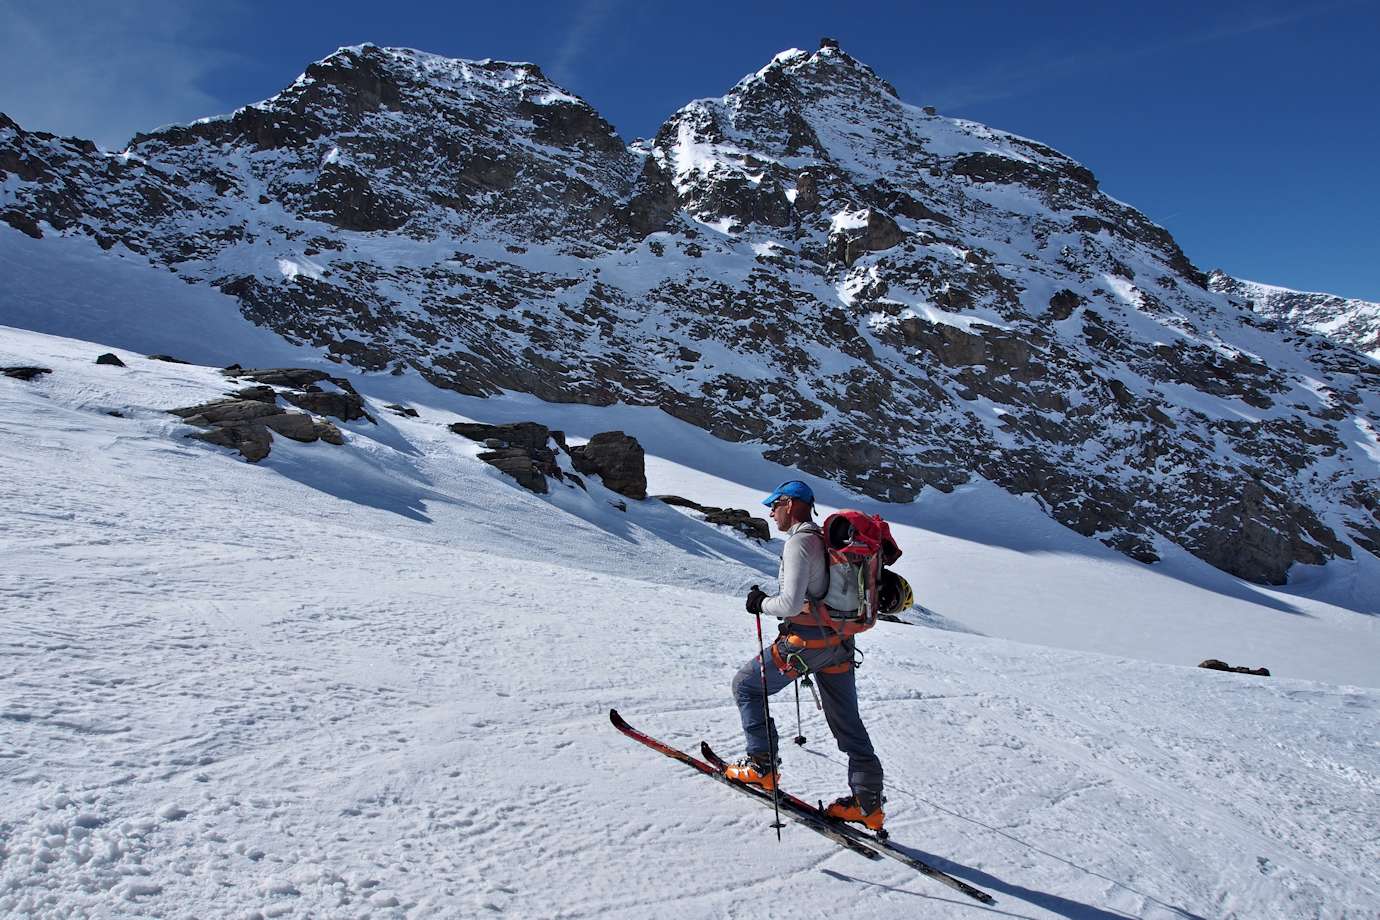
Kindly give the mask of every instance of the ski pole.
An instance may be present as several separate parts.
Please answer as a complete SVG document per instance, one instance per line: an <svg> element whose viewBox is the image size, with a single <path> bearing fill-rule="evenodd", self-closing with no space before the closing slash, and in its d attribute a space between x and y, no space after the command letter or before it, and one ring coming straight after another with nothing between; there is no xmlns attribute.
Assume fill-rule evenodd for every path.
<svg viewBox="0 0 1380 920"><path fill-rule="evenodd" d="M760 610L756 615L756 626L759 645L759 666L766 723L769 742L769 753L773 774L777 774L777 759L776 740L769 708L769 697L766 674L766 662L767 653L764 645L761 621L762 621ZM779 807L779 789L777 783L773 783L772 794L775 820L772 826L776 831L779 843L783 825L780 820ZM755 584L753 590L760 590Z"/></svg>
<svg viewBox="0 0 1380 920"><path fill-rule="evenodd" d="M795 691L797 714L797 734L794 739L794 743L804 746L807 740L803 733L800 698L800 683L798 680L795 684Z"/></svg>

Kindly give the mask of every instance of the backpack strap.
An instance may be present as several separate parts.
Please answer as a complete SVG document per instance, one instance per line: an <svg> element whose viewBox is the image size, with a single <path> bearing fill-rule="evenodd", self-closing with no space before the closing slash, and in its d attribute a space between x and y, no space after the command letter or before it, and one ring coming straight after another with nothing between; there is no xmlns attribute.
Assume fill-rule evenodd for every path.
<svg viewBox="0 0 1380 920"><path fill-rule="evenodd" d="M829 552L821 527L812 521L805 521L797 532L813 534L819 541L821 549L824 555L826 568L826 578L825 593L816 598L810 596L808 583L806 587L806 604L819 600L828 594L828 583L827 579L829 559Z"/></svg>
<svg viewBox="0 0 1380 920"><path fill-rule="evenodd" d="M812 533L818 540L824 557L826 578L824 593L814 597L810 595L807 584L806 600L799 613L785 620L789 624L811 626L836 631L827 608L822 603L823 598L829 593L828 576L830 560L830 553L820 526L811 520L801 525L799 532Z"/></svg>

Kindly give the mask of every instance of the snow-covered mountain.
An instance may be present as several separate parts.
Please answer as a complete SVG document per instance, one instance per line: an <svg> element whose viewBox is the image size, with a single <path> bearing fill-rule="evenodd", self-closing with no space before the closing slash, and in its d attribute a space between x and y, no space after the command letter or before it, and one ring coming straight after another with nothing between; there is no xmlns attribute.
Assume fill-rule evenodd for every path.
<svg viewBox="0 0 1380 920"><path fill-rule="evenodd" d="M1208 282L1210 289L1242 298L1257 312L1265 316L1292 324L1347 345L1380 361L1380 303L1319 292L1304 292L1232 277L1217 269L1209 274Z"/></svg>
<svg viewBox="0 0 1380 920"><path fill-rule="evenodd" d="M721 97L687 104L651 140L627 146L597 112L529 64L460 61L370 45L340 49L273 98L226 116L140 135L120 154L0 122L0 219L45 247L56 237L88 237L109 253L235 296L244 316L284 337L362 369L410 375L467 395L522 391L552 402L657 407L726 441L753 444L767 458L895 503L983 479L1036 500L1054 520L1144 562L1164 559L1175 545L1228 572L1259 583L1283 584L1294 566L1379 553L1380 365L1322 338L1265 320L1233 298L1214 291L1165 230L1101 192L1091 171L1042 144L907 104L871 69L827 41L816 52L786 51ZM0 296L0 321L48 331L41 303Z"/></svg>

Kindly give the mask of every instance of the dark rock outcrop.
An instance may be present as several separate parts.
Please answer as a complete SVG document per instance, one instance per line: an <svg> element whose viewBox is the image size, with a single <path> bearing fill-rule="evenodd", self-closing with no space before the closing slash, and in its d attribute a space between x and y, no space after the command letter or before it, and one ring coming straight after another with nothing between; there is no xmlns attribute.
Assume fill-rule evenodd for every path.
<svg viewBox="0 0 1380 920"><path fill-rule="evenodd" d="M547 494L549 490L547 476L563 481L564 475L557 462L556 453L548 443L559 434L536 422L519 422L499 425L476 423L453 423L448 428L453 432L491 448L479 454L478 458L517 480L520 485L538 494Z"/></svg>
<svg viewBox="0 0 1380 920"><path fill-rule="evenodd" d="M556 475L557 471L554 461L554 452L518 447L509 447L479 453L479 459L512 477L521 485L531 491L540 494L547 494L549 490L547 475ZM550 461L545 457L548 452L552 455Z"/></svg>
<svg viewBox="0 0 1380 920"><path fill-rule="evenodd" d="M229 377L254 381L260 385L242 391L246 398L273 401L279 397L290 403L315 415L331 416L342 421L366 420L372 423L374 419L366 411L363 401L347 378L334 376L324 371L306 368L281 368L245 369L235 366L221 371ZM340 392L327 392L318 385L326 381L338 388ZM277 392L274 387L285 387L285 392Z"/></svg>
<svg viewBox="0 0 1380 920"><path fill-rule="evenodd" d="M207 430L189 436L214 444L235 449L249 462L257 462L270 454L273 433L304 443L310 443L319 439L337 445L344 444L343 434L333 424L306 413L288 412L277 404L277 393L270 385L260 385L242 389L223 399L193 406L168 410L190 424ZM305 393L287 393L284 398L311 396Z"/></svg>
<svg viewBox="0 0 1380 920"><path fill-rule="evenodd" d="M265 422L269 417L282 416L285 411L276 405L257 400L231 398L188 407L177 408L168 411L190 424L207 430L189 436L213 444L238 450L247 462L257 462L267 456L271 449L272 436Z"/></svg>
<svg viewBox="0 0 1380 920"><path fill-rule="evenodd" d="M373 420L364 409L362 400L357 394L345 392L338 393L324 392L288 392L282 394L282 398L290 403L317 415L326 415L345 421L364 419Z"/></svg>
<svg viewBox="0 0 1380 920"><path fill-rule="evenodd" d="M263 425L276 433L297 441L309 443L318 439L318 433L316 425L311 416L303 413L282 412L283 413L265 417L261 420Z"/></svg>
<svg viewBox="0 0 1380 920"><path fill-rule="evenodd" d="M1064 289L1051 296L1048 302L1048 316L1055 321L1061 321L1069 318L1076 309L1086 303L1086 299L1071 290Z"/></svg>
<svg viewBox="0 0 1380 920"><path fill-rule="evenodd" d="M252 386L237 391L231 394L234 398L245 400L253 400L272 404L276 404L277 392L272 386Z"/></svg>
<svg viewBox="0 0 1380 920"><path fill-rule="evenodd" d="M326 420L316 418L313 422L316 434L319 439L327 443L334 445L344 445L344 437L341 431L332 423Z"/></svg>
<svg viewBox="0 0 1380 920"><path fill-rule="evenodd" d="M531 450L546 449L551 436L551 431L547 426L534 422L521 422L496 425L460 422L448 426L452 432L478 442L496 441L505 446L518 447Z"/></svg>
<svg viewBox="0 0 1380 920"><path fill-rule="evenodd" d="M127 366L119 357L113 353L103 353L94 360L97 365L104 365L122 367Z"/></svg>
<svg viewBox="0 0 1380 920"><path fill-rule="evenodd" d="M1198 666L1199 668L1261 676L1271 676L1270 671L1263 667L1254 669L1241 666L1230 666L1221 660L1213 659L1208 659L1201 662Z"/></svg>
<svg viewBox="0 0 1380 920"><path fill-rule="evenodd" d="M247 379L263 385L299 388L304 388L323 381L333 379L330 374L322 371L304 368L286 368L244 369L236 367L232 370L227 368L223 373L231 377Z"/></svg>
<svg viewBox="0 0 1380 920"><path fill-rule="evenodd" d="M190 437L216 445L238 450L247 462L257 462L268 456L271 448L272 436L263 424L228 424L213 426L209 430L192 434Z"/></svg>
<svg viewBox="0 0 1380 920"><path fill-rule="evenodd" d="M666 504L690 509L700 514L707 523L729 527L753 539L765 542L772 538L768 521L753 516L746 510L701 505L689 499L673 495L659 495L653 497Z"/></svg>
<svg viewBox="0 0 1380 920"><path fill-rule="evenodd" d="M31 381L40 376L52 373L52 369L35 366L11 366L7 367L0 367L0 373L7 377L24 381Z"/></svg>
<svg viewBox="0 0 1380 920"><path fill-rule="evenodd" d="M353 169L329 166L322 170L310 195L305 198L303 213L344 230L367 232L397 230L407 223L412 213L401 202L372 185L368 176Z"/></svg>
<svg viewBox="0 0 1380 920"><path fill-rule="evenodd" d="M272 415L282 414L284 410L275 404L255 399L228 398L190 407L177 408L168 411L191 424L200 425L210 425L250 421Z"/></svg>
<svg viewBox="0 0 1380 920"><path fill-rule="evenodd" d="M679 210L679 202L673 182L659 166L654 158L648 157L645 161L632 196L621 212L624 220L634 236L641 238L666 228Z"/></svg>
<svg viewBox="0 0 1380 920"><path fill-rule="evenodd" d="M595 434L587 444L570 448L573 465L579 473L599 475L607 488L629 498L640 500L646 498L645 451L636 439L619 430Z"/></svg>
<svg viewBox="0 0 1380 920"><path fill-rule="evenodd" d="M891 217L877 210L869 209L862 224L835 230L830 235L829 244L834 256L846 266L851 266L866 254L890 249L905 241L905 234Z"/></svg>

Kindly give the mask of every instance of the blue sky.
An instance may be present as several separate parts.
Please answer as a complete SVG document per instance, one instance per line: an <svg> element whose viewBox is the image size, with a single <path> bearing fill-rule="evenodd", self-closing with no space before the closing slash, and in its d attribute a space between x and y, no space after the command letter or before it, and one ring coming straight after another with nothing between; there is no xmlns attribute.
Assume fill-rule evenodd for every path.
<svg viewBox="0 0 1380 920"><path fill-rule="evenodd" d="M0 109L28 128L84 136L117 147L135 131L224 111L271 95L337 46L372 41L460 57L529 60L596 106L628 140L648 134L688 99L718 95L787 47L813 48L827 34L894 84L904 99L1047 142L1093 169L1105 190L1170 229L1196 264L1259 281L1380 301L1380 3L1372 0L1310 4L1278 2L1034 3L728 3L662 4L621 0L507 3L270 3L259 0L132 0L123 4L89 0L0 0Z"/></svg>

